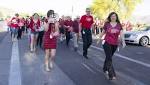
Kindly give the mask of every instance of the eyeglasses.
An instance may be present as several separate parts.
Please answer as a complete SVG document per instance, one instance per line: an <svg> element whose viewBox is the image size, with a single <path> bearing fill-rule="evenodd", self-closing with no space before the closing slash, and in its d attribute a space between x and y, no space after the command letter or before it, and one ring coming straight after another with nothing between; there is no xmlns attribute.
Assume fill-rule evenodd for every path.
<svg viewBox="0 0 150 85"><path fill-rule="evenodd" d="M90 11L85 11L88 12L92 12Z"/></svg>

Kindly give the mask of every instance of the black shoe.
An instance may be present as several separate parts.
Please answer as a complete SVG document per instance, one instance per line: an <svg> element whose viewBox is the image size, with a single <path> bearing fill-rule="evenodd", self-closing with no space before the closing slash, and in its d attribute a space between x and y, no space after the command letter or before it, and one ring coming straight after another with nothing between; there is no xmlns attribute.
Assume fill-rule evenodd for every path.
<svg viewBox="0 0 150 85"><path fill-rule="evenodd" d="M83 58L89 59L87 55L82 55L85 57Z"/></svg>
<svg viewBox="0 0 150 85"><path fill-rule="evenodd" d="M76 47L75 46L74 51L77 51L79 49Z"/></svg>
<svg viewBox="0 0 150 85"><path fill-rule="evenodd" d="M116 80L116 79L115 75L114 77L109 77L109 80Z"/></svg>

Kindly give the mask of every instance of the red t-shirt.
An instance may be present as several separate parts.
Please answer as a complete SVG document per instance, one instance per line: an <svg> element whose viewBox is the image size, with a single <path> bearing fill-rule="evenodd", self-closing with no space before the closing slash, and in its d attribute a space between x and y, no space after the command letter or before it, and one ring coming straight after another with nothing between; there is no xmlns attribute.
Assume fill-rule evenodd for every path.
<svg viewBox="0 0 150 85"><path fill-rule="evenodd" d="M71 20L66 20L65 22L64 20L64 25L67 26L68 26L72 27L73 25L73 21ZM67 31L71 31L73 29L70 29L66 28Z"/></svg>
<svg viewBox="0 0 150 85"><path fill-rule="evenodd" d="M120 34L120 32L122 29L122 28L121 24L117 23L115 27L111 27L113 26L109 23L107 21L104 25L104 27L103 27L106 33L104 40L108 43L112 45L118 45L118 38Z"/></svg>
<svg viewBox="0 0 150 85"><path fill-rule="evenodd" d="M35 32L35 29L39 29L40 27L40 20L38 19L37 23L34 22L32 18L31 21L29 25L29 29L30 28L32 32Z"/></svg>
<svg viewBox="0 0 150 85"><path fill-rule="evenodd" d="M18 29L19 27L19 25L18 25L20 21L18 18L14 17L11 19L11 26L10 24L11 28L13 28Z"/></svg>
<svg viewBox="0 0 150 85"><path fill-rule="evenodd" d="M87 29L91 29L91 27L94 22L93 17L90 15L91 16L83 15L80 20L80 24L81 23L83 28Z"/></svg>
<svg viewBox="0 0 150 85"><path fill-rule="evenodd" d="M76 19L74 22L73 20L73 30L75 33L79 33L79 23Z"/></svg>

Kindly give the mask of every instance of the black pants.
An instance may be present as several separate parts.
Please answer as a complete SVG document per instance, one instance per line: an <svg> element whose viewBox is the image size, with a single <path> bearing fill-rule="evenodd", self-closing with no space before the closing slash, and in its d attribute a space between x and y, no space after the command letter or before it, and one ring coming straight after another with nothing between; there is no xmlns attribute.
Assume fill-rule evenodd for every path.
<svg viewBox="0 0 150 85"><path fill-rule="evenodd" d="M118 46L116 45L111 45L106 42L105 43L103 46L104 50L106 56L103 68L104 73L106 71L110 72L109 73L109 77L111 78L115 76L116 76L116 74L114 70L112 62L112 58Z"/></svg>
<svg viewBox="0 0 150 85"><path fill-rule="evenodd" d="M71 33L68 31L66 31L66 44L68 47L71 37Z"/></svg>
<svg viewBox="0 0 150 85"><path fill-rule="evenodd" d="M17 39L21 39L22 35L22 28L21 26L18 30L18 34Z"/></svg>
<svg viewBox="0 0 150 85"><path fill-rule="evenodd" d="M82 36L83 44L83 56L87 56L88 49L92 43L92 34L90 29L87 29L83 28L81 32L82 32Z"/></svg>
<svg viewBox="0 0 150 85"><path fill-rule="evenodd" d="M43 39L44 31L42 31L40 32L39 33L37 40L37 47L39 45L41 48L42 46Z"/></svg>

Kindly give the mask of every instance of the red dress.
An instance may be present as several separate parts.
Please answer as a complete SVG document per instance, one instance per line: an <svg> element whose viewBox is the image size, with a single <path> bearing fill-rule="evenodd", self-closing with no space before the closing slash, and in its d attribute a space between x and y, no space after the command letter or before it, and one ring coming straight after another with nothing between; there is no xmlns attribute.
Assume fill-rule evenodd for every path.
<svg viewBox="0 0 150 85"><path fill-rule="evenodd" d="M55 29L55 26L52 22L49 26L49 27L48 31L44 33L44 40L43 38L44 42L43 40L44 44L44 49L56 49L57 40L56 37L51 37L50 39L50 35L52 31L53 33Z"/></svg>

